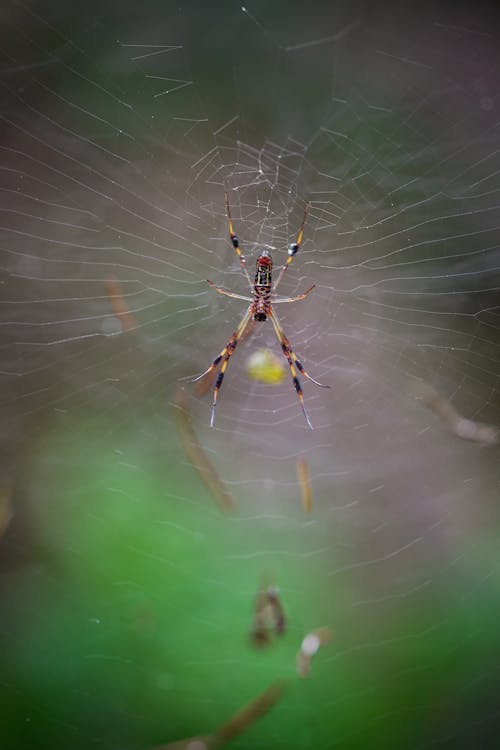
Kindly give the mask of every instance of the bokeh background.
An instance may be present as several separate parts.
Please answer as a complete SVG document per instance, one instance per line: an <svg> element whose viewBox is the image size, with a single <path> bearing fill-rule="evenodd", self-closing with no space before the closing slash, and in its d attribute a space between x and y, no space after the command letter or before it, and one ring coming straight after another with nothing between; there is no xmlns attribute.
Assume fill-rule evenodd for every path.
<svg viewBox="0 0 500 750"><path fill-rule="evenodd" d="M278 678L290 681L280 704L231 744L234 748L487 748L498 746L500 555L498 541L499 448L494 441L464 440L417 395L430 388L468 420L499 426L499 62L498 15L486 4L267 2L43 2L5 0L0 11L0 254L2 498L0 524L1 748L144 748L210 732ZM306 200L312 202L302 248L283 281L282 292L293 295L317 283L308 300L279 308L285 331L308 370L332 390L305 383L305 399L315 430L308 431L289 377L275 386L248 379L246 358L257 347L279 348L270 325L262 325L236 350L221 391L215 429L209 429L210 400L183 379L203 371L226 342L246 304L214 294L206 279L245 295L245 281L227 235L223 192L229 191L236 231L251 266L263 247L271 248L277 266L295 238ZM277 584L286 613L287 633L258 652L249 643L255 595L264 578ZM234 499L234 511L224 515L183 449L178 389L188 400L194 434ZM318 626L330 626L335 640L316 655L307 681L296 675L295 655L305 634ZM313 509L305 513L297 473L298 458L309 465ZM129 311L129 328L114 312L109 283Z"/></svg>

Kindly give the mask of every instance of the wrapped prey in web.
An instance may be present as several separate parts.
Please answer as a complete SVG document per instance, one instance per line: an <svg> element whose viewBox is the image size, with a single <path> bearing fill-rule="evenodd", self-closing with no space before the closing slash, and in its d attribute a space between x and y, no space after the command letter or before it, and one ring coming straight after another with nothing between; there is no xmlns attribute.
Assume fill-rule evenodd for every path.
<svg viewBox="0 0 500 750"><path fill-rule="evenodd" d="M281 383L286 378L287 373L282 361L277 355L268 349L261 349L255 351L247 358L246 367L246 371L249 378L266 384L273 385Z"/></svg>
<svg viewBox="0 0 500 750"><path fill-rule="evenodd" d="M258 647L264 647L271 643L273 635L281 635L285 632L286 624L284 609L282 605L278 587L274 584L268 584L264 583L256 596L254 611L254 617L252 629L250 636L253 644Z"/></svg>
<svg viewBox="0 0 500 750"><path fill-rule="evenodd" d="M312 631L305 636L297 653L296 660L296 669L300 677L305 678L309 676L311 669L311 664L312 658L318 651L321 647L331 643L333 636L332 631L327 627L321 627Z"/></svg>

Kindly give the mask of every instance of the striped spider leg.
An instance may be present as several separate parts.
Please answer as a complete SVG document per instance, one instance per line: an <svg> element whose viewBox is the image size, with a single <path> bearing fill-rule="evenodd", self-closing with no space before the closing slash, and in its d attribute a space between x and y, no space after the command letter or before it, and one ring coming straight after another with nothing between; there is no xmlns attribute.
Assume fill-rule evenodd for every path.
<svg viewBox="0 0 500 750"><path fill-rule="evenodd" d="M194 378L191 382L196 382L214 370L222 360L222 364L215 383L213 400L210 423L210 427L213 427L215 423L215 414L218 395L230 357L234 352L251 319L250 306L224 348L207 369L200 375Z"/></svg>
<svg viewBox="0 0 500 750"><path fill-rule="evenodd" d="M284 274L293 260L293 259L298 252L302 243L304 229L310 206L309 200L305 205L303 219L295 242L290 244L288 250L288 257L279 274L272 291L275 293L280 282ZM308 291L310 291L315 287L314 286ZM288 301L294 301L293 299Z"/></svg>
<svg viewBox="0 0 500 750"><path fill-rule="evenodd" d="M312 382L316 385L323 388L330 388L330 386L319 382L309 375L299 360L291 347L289 340L285 334L281 325L275 312L271 309L269 314L283 353L288 362L293 381L308 427L312 430L313 428L304 403L303 393L301 384L297 374L297 369L301 375Z"/></svg>
<svg viewBox="0 0 500 750"><path fill-rule="evenodd" d="M268 250L263 250L256 262L256 271L253 284L248 273L245 258L240 247L238 238L234 231L227 192L225 199L230 239L252 291L252 296L241 295L217 286L212 281L208 280L209 285L222 295L250 303L244 316L224 348L207 369L191 382L199 380L213 371L222 362L214 387L214 392L210 423L211 428L215 423L215 415L218 395L230 357L234 352L238 343L246 331L251 321L263 322L270 318L283 353L288 362L294 385L309 429L313 429L311 422L305 407L302 389L297 372L318 386L327 388L331 387L320 383L308 374L294 352L273 308L274 304L299 301L307 297L316 285L313 285L303 293L292 297L274 297L277 288L284 274L301 246L305 224L309 209L309 202L305 206L303 218L296 241L290 244L287 259L280 271L274 286L272 280L273 261Z"/></svg>

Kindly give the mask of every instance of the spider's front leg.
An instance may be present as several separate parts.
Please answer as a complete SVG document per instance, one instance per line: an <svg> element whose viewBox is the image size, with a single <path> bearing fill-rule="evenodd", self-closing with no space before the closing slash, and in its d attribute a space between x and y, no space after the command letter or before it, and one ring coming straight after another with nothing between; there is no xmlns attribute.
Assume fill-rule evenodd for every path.
<svg viewBox="0 0 500 750"><path fill-rule="evenodd" d="M250 309L248 309L237 328L232 335L224 348L214 360L207 370L200 375L194 378L191 382L196 382L211 372L222 362L221 368L218 374L214 387L214 395L211 413L210 427L213 427L215 423L215 416L218 393L221 387L224 376L230 357L234 352L238 343L242 336L251 318Z"/></svg>
<svg viewBox="0 0 500 750"><path fill-rule="evenodd" d="M222 295L229 297L246 301L251 302L253 301L251 297L246 296L235 293L217 286L212 281L207 279L207 283L217 292ZM308 290L307 294L310 291Z"/></svg>
<svg viewBox="0 0 500 750"><path fill-rule="evenodd" d="M239 258L241 267L248 281L250 287L252 290L253 285L246 266L246 261L240 247L238 238L233 228L231 212L230 210L228 193L226 191L225 196L226 210L229 226L229 231L231 242L235 251Z"/></svg>
<svg viewBox="0 0 500 750"><path fill-rule="evenodd" d="M286 271L301 247L305 225L310 206L308 201L305 206L303 218L301 226L300 226L296 241L290 244L288 251L288 257L279 274L274 285L273 291L276 292L283 276Z"/></svg>

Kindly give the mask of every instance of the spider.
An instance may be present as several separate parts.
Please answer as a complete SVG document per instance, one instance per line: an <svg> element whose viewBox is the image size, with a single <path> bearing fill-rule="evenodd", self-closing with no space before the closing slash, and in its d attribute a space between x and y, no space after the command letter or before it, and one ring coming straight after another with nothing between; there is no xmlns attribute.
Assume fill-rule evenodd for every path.
<svg viewBox="0 0 500 750"><path fill-rule="evenodd" d="M302 222L295 242L291 243L288 250L288 256L278 275L276 282L272 284L272 271L273 263L269 250L264 250L257 259L255 279L252 284L246 265L246 260L241 250L237 235L234 233L228 195L226 191L225 201L231 241L253 294L253 297L244 296L216 286L212 281L207 280L208 284L221 294L233 298L250 302L248 309L226 345L208 368L191 382L196 382L213 371L222 362L215 384L210 423L210 427L214 427L217 398L230 358L252 319L259 322L263 322L270 318L284 355L288 362L296 391L309 429L313 428L304 404L302 388L297 374L297 370L307 379L321 387L327 388L331 387L320 383L308 374L294 352L273 308L274 304L297 301L306 298L315 287L313 284L306 292L293 297L273 297L285 272L300 248L305 224L309 209L309 202L306 203Z"/></svg>

